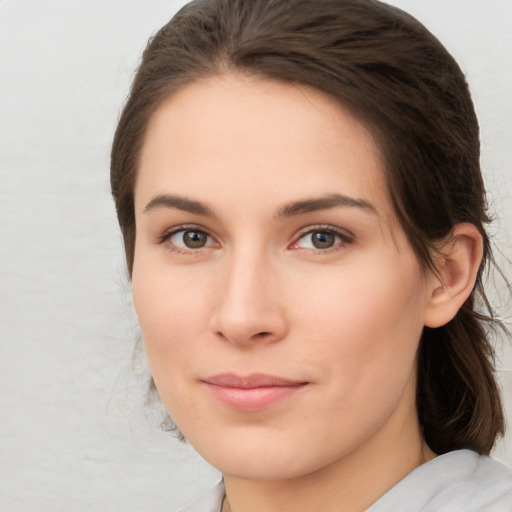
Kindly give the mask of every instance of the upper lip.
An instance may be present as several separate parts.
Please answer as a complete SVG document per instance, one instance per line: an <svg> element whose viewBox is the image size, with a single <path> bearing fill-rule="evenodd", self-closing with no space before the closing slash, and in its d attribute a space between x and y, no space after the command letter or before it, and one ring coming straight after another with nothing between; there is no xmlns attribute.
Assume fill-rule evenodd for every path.
<svg viewBox="0 0 512 512"><path fill-rule="evenodd" d="M308 382L297 380L293 380L266 374L253 374L245 376L240 376L233 374L225 373L227 374L218 374L202 379L203 382L217 386L246 389L265 387L280 387L304 385Z"/></svg>

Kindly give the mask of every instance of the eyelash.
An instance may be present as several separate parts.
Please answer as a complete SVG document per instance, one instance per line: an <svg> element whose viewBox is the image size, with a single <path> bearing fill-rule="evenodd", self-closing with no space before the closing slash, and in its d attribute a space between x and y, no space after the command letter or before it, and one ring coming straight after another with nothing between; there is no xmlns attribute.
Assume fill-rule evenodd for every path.
<svg viewBox="0 0 512 512"><path fill-rule="evenodd" d="M333 235L341 240L332 246L324 249L314 248L302 248L302 249L313 252L322 254L326 254L340 250L344 247L353 243L354 243L354 235L328 225L317 225L319 226L309 227L302 231L290 247L295 250L301 249L297 244L308 235L315 233L321 233Z"/></svg>
<svg viewBox="0 0 512 512"><path fill-rule="evenodd" d="M341 240L326 249L312 248L302 248L304 250L314 252L320 254L324 254L334 252L354 242L354 238L351 234L328 225L317 225L319 226L309 227L304 229L289 247L293 250L297 250L302 249L296 245L308 235L315 233L321 233L333 235ZM181 232L193 231L198 233L202 233L214 241L214 239L206 230L194 225L184 225L165 232L158 237L157 244L163 244L170 241L173 236ZM190 247L187 251L173 244L170 244L170 250L178 254L191 255L189 254L199 253L201 249L210 247L212 246L205 246L194 249Z"/></svg>
<svg viewBox="0 0 512 512"><path fill-rule="evenodd" d="M198 233L202 233L211 239L213 238L207 231L195 225L183 225L178 227L171 230L165 232L158 238L157 243L159 244L163 244L170 241L173 236L181 232L192 231ZM181 248L171 243L169 245L169 249L174 252L178 254L190 255L193 254L198 253L205 247L198 248L196 249L190 248L187 250Z"/></svg>

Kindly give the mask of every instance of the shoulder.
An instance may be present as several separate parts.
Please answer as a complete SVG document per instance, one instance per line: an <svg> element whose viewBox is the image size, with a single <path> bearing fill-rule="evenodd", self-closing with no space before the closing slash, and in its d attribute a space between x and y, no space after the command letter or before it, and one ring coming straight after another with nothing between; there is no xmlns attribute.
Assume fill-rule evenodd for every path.
<svg viewBox="0 0 512 512"><path fill-rule="evenodd" d="M416 469L396 485L369 508L368 512L406 511L413 512L512 512L512 470L488 457L468 450L461 450L444 454Z"/></svg>
<svg viewBox="0 0 512 512"><path fill-rule="evenodd" d="M178 510L177 512L221 512L222 503L224 498L224 486L222 481L192 503Z"/></svg>

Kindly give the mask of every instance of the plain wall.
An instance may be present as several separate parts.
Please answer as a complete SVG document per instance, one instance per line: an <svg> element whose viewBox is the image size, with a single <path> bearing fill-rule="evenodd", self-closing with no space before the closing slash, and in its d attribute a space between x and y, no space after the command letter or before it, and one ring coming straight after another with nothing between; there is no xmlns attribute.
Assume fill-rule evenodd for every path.
<svg viewBox="0 0 512 512"><path fill-rule="evenodd" d="M124 264L121 240L108 187L109 149L116 122L137 62L149 36L168 20L183 2L167 0L0 0L0 512L51 512L171 511L213 484L220 476L189 449L159 429L158 412L144 405L147 372L142 354L133 361L132 354L138 335ZM506 0L397 0L392 2L417 16L452 52L467 75L481 123L484 167L490 202L497 219L492 229L501 252L512 257L512 100L512 1ZM508 416L512 424L512 359L510 350L498 347ZM495 456L512 467L512 433L496 449ZM503 269L511 278L510 265L502 260Z"/></svg>

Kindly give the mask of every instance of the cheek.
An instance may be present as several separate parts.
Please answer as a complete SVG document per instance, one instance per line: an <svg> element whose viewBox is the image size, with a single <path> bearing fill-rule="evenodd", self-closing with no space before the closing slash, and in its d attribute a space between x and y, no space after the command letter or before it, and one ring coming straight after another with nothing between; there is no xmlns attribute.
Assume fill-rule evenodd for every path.
<svg viewBox="0 0 512 512"><path fill-rule="evenodd" d="M175 380L191 364L204 331L205 323L210 314L207 306L208 288L206 283L200 282L193 276L189 276L163 269L156 266L145 265L142 263L134 265L132 282L134 303L142 333L145 347L152 373L161 392L165 387L165 380ZM160 381L163 385L159 386Z"/></svg>
<svg viewBox="0 0 512 512"><path fill-rule="evenodd" d="M356 384L367 390L371 386L379 388L379 382L388 382L394 373L400 381L408 378L412 368L423 326L424 288L420 271L413 259L397 266L396 258L387 262L385 258L376 261L362 262L360 266L351 265L350 272L340 269L335 273L311 281L298 308L297 318L302 318L302 325L308 332L307 338L317 341L317 350L311 356L318 359L328 354L333 358L329 366L333 373L332 378L339 382L342 378L346 384L338 389L345 389Z"/></svg>
<svg viewBox="0 0 512 512"><path fill-rule="evenodd" d="M367 345L375 343L377 339L385 335L408 330L422 323L425 300L421 273L414 261L402 264L395 259L382 257L359 261L357 265L353 264L316 274L299 285L294 295L297 297L297 318L303 317L318 333L333 331L346 332L354 339L346 341L352 345L357 340L359 344ZM375 334L369 336L370 331Z"/></svg>
<svg viewBox="0 0 512 512"><path fill-rule="evenodd" d="M359 272L353 267L352 272L329 276L329 280L317 280L304 296L300 308L303 329L302 336L308 361L322 369L323 397L310 406L311 418L324 418L324 422L315 422L314 429L319 436L329 441L330 446L339 446L341 436L351 446L355 445L385 422L400 401L409 382L414 381L416 353L423 326L422 319L422 307L421 276L414 267L396 270L383 264L378 265L374 262L372 266L366 264L364 271ZM334 432L330 427L333 423L339 426Z"/></svg>

